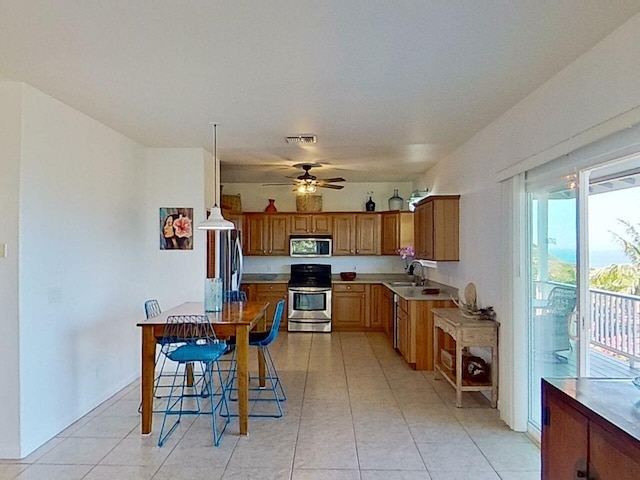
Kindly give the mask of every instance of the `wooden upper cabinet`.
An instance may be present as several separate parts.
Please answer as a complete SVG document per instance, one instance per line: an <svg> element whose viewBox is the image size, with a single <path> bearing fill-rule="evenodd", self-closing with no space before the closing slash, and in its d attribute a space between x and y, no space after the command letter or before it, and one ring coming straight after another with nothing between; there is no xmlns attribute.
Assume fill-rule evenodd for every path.
<svg viewBox="0 0 640 480"><path fill-rule="evenodd" d="M274 255L285 256L289 254L289 215L251 213L244 215L243 229L244 251L245 255Z"/></svg>
<svg viewBox="0 0 640 480"><path fill-rule="evenodd" d="M355 215L351 214L335 214L333 217L333 255L355 255Z"/></svg>
<svg viewBox="0 0 640 480"><path fill-rule="evenodd" d="M380 214L333 214L333 255L380 255Z"/></svg>
<svg viewBox="0 0 640 480"><path fill-rule="evenodd" d="M453 196L430 196L417 203L414 215L414 234L416 258L439 261L459 261L459 195Z"/></svg>
<svg viewBox="0 0 640 480"><path fill-rule="evenodd" d="M414 244L414 214L411 212L383 212L381 215L381 255L397 255L397 250L402 247L406 247Z"/></svg>
<svg viewBox="0 0 640 480"><path fill-rule="evenodd" d="M356 230L356 240L355 249L356 255L380 255L380 214L355 214Z"/></svg>
<svg viewBox="0 0 640 480"><path fill-rule="evenodd" d="M242 225L243 227L243 215L238 213L231 213L223 211L222 214L224 219L231 221L235 226L235 229L242 231L243 230Z"/></svg>
<svg viewBox="0 0 640 480"><path fill-rule="evenodd" d="M291 214L290 234L322 234L324 235L332 233L332 216L325 214Z"/></svg>

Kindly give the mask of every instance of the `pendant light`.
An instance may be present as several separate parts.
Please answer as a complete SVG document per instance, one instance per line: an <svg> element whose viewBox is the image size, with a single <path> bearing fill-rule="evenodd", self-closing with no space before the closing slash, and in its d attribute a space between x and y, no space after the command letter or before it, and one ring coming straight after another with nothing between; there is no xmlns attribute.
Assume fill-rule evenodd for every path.
<svg viewBox="0 0 640 480"><path fill-rule="evenodd" d="M197 228L204 230L231 230L235 228L235 225L231 222L223 218L220 207L218 206L220 202L220 169L219 160L217 157L217 124L213 122L213 159L214 163L213 174L214 196L214 204L210 212L208 219L198 224Z"/></svg>

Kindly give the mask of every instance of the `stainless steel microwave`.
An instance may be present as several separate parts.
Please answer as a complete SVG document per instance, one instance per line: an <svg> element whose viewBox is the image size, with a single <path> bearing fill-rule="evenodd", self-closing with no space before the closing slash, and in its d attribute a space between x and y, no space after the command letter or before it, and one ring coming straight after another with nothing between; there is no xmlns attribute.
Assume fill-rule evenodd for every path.
<svg viewBox="0 0 640 480"><path fill-rule="evenodd" d="M290 257L330 257L332 253L332 239L330 235L290 235Z"/></svg>

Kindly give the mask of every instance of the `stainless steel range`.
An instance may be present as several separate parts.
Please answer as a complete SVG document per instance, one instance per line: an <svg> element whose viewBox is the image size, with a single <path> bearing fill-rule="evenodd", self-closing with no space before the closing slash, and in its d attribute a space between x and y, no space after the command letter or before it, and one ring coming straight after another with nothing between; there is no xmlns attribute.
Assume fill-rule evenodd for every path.
<svg viewBox="0 0 640 480"><path fill-rule="evenodd" d="M317 264L296 264L291 266L291 275L288 285L288 331L299 332L331 332L331 265Z"/></svg>

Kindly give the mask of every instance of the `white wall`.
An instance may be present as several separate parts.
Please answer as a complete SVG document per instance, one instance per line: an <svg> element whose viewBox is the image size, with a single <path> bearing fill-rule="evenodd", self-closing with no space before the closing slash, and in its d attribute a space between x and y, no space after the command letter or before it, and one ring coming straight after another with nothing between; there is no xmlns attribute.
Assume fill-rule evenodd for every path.
<svg viewBox="0 0 640 480"><path fill-rule="evenodd" d="M186 301L203 301L204 293L204 279L206 275L206 232L196 229L196 225L206 217L204 176L207 165L211 163L211 156L202 148L185 148L181 149L151 148L146 151L145 167L144 246L145 255L144 280L144 299L154 298L159 300L162 309L166 310ZM159 250L159 209L165 207L190 207L194 209L193 235L193 250Z"/></svg>
<svg viewBox="0 0 640 480"><path fill-rule="evenodd" d="M504 313L511 309L502 300L501 285L511 273L504 269L503 254L509 250L511 240L502 233L510 230L506 222L511 214L502 196L497 173L514 165L542 158L546 152L558 151L558 145L576 149L575 139L580 138L583 142L596 140L601 125L624 115L640 116L634 113L640 102L640 15L637 15L545 84L476 135L428 172L416 187L427 185L437 194L461 193L460 262L442 265L431 277L462 289L469 282L475 282L482 305L494 305L502 323L500 379L501 383L500 415L512 426L522 430L525 426L514 402L515 391L526 376L526 371L513 372L514 356L524 354L512 350L514 329L522 328L522 318L514 319Z"/></svg>
<svg viewBox="0 0 640 480"><path fill-rule="evenodd" d="M21 140L21 113L22 85L15 82L0 82L0 149L0 203L3 212L0 230L0 244L7 244L7 258L0 257L0 334L3 345L0 351L0 405L0 458L14 458L19 456L20 421L19 408L20 401L19 378L19 346L18 257L19 253L18 234L20 146Z"/></svg>
<svg viewBox="0 0 640 480"><path fill-rule="evenodd" d="M388 198L393 196L394 189L399 189L399 194L405 201L404 211L408 209L406 202L412 193L412 182L398 182L354 183L346 181L343 190L335 190L323 188L318 189L318 193L322 195L322 210L327 212L346 211L365 211L365 204L369 198L367 192L373 191L372 199L376 204L375 211L388 211ZM223 194L234 195L241 194L243 212L262 212L268 204L268 199L275 199L275 205L279 212L296 212L296 196L293 191L293 186L263 186L259 184L233 183L223 183ZM224 171L221 176L224 181ZM287 180L284 176L282 182Z"/></svg>
<svg viewBox="0 0 640 480"><path fill-rule="evenodd" d="M23 95L20 189L19 325L20 335L20 456L24 456L139 376L139 332L134 322L141 317L142 297L141 293L143 240L143 149L133 141L39 91L24 84Z"/></svg>

